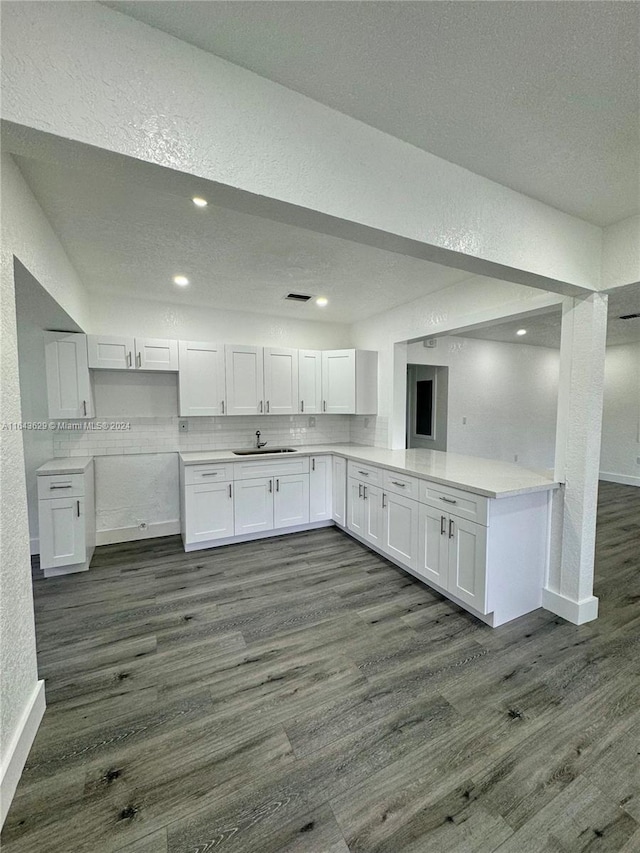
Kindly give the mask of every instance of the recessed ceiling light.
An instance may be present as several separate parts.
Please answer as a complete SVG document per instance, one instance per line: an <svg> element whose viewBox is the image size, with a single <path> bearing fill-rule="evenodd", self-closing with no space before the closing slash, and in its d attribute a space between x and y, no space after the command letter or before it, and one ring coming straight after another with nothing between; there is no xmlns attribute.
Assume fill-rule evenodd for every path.
<svg viewBox="0 0 640 853"><path fill-rule="evenodd" d="M177 275L173 277L173 281L176 285L181 286L185 286L189 284L189 280L186 276L182 275Z"/></svg>
<svg viewBox="0 0 640 853"><path fill-rule="evenodd" d="M207 200L201 197L193 197L192 200L194 204L198 207L203 208L207 206L208 204Z"/></svg>
<svg viewBox="0 0 640 853"><path fill-rule="evenodd" d="M519 336L522 336L527 334L527 330L525 329L520 329L515 333Z"/></svg>
<svg viewBox="0 0 640 853"><path fill-rule="evenodd" d="M325 297L319 297L315 300L317 305L321 307L325 307L328 303L328 299Z"/></svg>

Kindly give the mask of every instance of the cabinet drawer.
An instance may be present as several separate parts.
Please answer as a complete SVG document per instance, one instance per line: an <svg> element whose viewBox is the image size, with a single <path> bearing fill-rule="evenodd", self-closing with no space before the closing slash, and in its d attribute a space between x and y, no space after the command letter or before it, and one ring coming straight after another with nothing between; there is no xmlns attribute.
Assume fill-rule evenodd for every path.
<svg viewBox="0 0 640 853"><path fill-rule="evenodd" d="M383 486L385 491L393 493L417 500L419 495L419 480L416 478L390 471L385 469L383 473Z"/></svg>
<svg viewBox="0 0 640 853"><path fill-rule="evenodd" d="M473 521L486 526L488 522L488 499L463 490L426 481L420 480L420 501L455 516Z"/></svg>
<svg viewBox="0 0 640 853"><path fill-rule="evenodd" d="M309 472L309 456L299 456L294 458L280 459L275 460L262 458L243 461L234 463L234 480L242 480L266 477L276 477Z"/></svg>
<svg viewBox="0 0 640 853"><path fill-rule="evenodd" d="M184 481L185 485L203 484L208 482L229 481L233 479L233 463L214 463L216 464L194 465L185 466L184 471Z"/></svg>
<svg viewBox="0 0 640 853"><path fill-rule="evenodd" d="M348 476L363 482L382 485L383 470L369 465L359 463L352 461L348 461Z"/></svg>
<svg viewBox="0 0 640 853"><path fill-rule="evenodd" d="M63 498L84 496L85 492L85 481L84 474L78 473L66 475L48 475L38 476L38 499L59 498Z"/></svg>

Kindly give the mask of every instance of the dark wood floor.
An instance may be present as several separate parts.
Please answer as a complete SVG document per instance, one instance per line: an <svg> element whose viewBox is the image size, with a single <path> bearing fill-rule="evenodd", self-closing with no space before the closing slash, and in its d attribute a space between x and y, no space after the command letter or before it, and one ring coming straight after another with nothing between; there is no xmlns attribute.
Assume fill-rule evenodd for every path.
<svg viewBox="0 0 640 853"><path fill-rule="evenodd" d="M177 537L98 549L90 573L35 583L40 675L45 678L48 707L3 832L3 853L107 853L203 853L215 850L260 853L528 853L588 851L640 851L640 489L601 484L596 593L601 599L601 619L578 628L542 610L496 630L490 629L333 528L186 555Z"/></svg>

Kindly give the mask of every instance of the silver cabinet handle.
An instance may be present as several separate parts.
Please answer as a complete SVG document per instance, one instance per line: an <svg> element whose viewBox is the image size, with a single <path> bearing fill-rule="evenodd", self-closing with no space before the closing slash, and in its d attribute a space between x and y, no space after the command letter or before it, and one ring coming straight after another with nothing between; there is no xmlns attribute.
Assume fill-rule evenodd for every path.
<svg viewBox="0 0 640 853"><path fill-rule="evenodd" d="M141 354L142 353L138 352L136 358L137 367L140 368L141 366Z"/></svg>
<svg viewBox="0 0 640 853"><path fill-rule="evenodd" d="M260 409L259 410L261 414L263 411L263 401L261 400L259 404Z"/></svg>
<svg viewBox="0 0 640 853"><path fill-rule="evenodd" d="M217 476L219 472L203 472L199 475L203 477L213 476Z"/></svg>
<svg viewBox="0 0 640 853"><path fill-rule="evenodd" d="M383 491L382 496L382 508L385 508L386 506L386 495Z"/></svg>
<svg viewBox="0 0 640 853"><path fill-rule="evenodd" d="M304 411L304 402L302 399L300 403L301 409L302 414Z"/></svg>
<svg viewBox="0 0 640 853"><path fill-rule="evenodd" d="M312 471L314 471L316 470L315 465L315 458L313 458L312 461Z"/></svg>
<svg viewBox="0 0 640 853"><path fill-rule="evenodd" d="M446 533L446 516L442 515L441 518L440 534L443 535Z"/></svg>
<svg viewBox="0 0 640 853"><path fill-rule="evenodd" d="M362 489L363 487L361 483L359 483L359 498L362 498Z"/></svg>
<svg viewBox="0 0 640 853"><path fill-rule="evenodd" d="M132 366L132 354L130 350L127 355L127 365L130 369Z"/></svg>
<svg viewBox="0 0 640 853"><path fill-rule="evenodd" d="M399 487L406 487L407 484L396 481L391 481L392 483L393 484Z"/></svg>
<svg viewBox="0 0 640 853"><path fill-rule="evenodd" d="M223 399L221 402L221 414L224 415L225 413L225 403Z"/></svg>
<svg viewBox="0 0 640 853"><path fill-rule="evenodd" d="M279 479L276 479L276 491L279 492Z"/></svg>
<svg viewBox="0 0 640 853"><path fill-rule="evenodd" d="M369 472L364 471L360 470L358 470L358 474L359 473L365 476L369 476Z"/></svg>
<svg viewBox="0 0 640 853"><path fill-rule="evenodd" d="M363 487L363 497L366 501L367 497L367 487L365 484Z"/></svg>
<svg viewBox="0 0 640 853"><path fill-rule="evenodd" d="M454 523L453 519L450 519L449 524L449 539L453 538L454 534Z"/></svg>
<svg viewBox="0 0 640 853"><path fill-rule="evenodd" d="M86 400L83 400L83 411L85 418L87 414L87 411Z"/></svg>
<svg viewBox="0 0 640 853"><path fill-rule="evenodd" d="M64 485L50 485L50 487L49 487L51 490L68 489L72 488L72 484L68 484Z"/></svg>
<svg viewBox="0 0 640 853"><path fill-rule="evenodd" d="M273 482L270 478L269 483L269 493L272 493L273 489Z"/></svg>
<svg viewBox="0 0 640 853"><path fill-rule="evenodd" d="M323 401L323 411L326 412L326 401Z"/></svg>
<svg viewBox="0 0 640 853"><path fill-rule="evenodd" d="M80 515L80 502L81 501L77 500L77 516L79 519Z"/></svg>
<svg viewBox="0 0 640 853"><path fill-rule="evenodd" d="M270 411L270 401L267 400L266 403L266 413L269 413Z"/></svg>
<svg viewBox="0 0 640 853"><path fill-rule="evenodd" d="M230 483L228 487L229 489L229 497L231 500L232 496L232 484Z"/></svg>
<svg viewBox="0 0 640 853"><path fill-rule="evenodd" d="M457 504L457 500L445 497L440 497L441 500L450 504Z"/></svg>

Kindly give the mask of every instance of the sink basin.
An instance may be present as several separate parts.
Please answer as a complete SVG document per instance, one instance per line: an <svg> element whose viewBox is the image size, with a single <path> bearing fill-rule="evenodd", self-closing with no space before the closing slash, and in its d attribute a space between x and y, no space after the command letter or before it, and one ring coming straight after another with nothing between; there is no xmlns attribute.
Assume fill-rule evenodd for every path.
<svg viewBox="0 0 640 853"><path fill-rule="evenodd" d="M243 450L232 451L233 454L241 456L250 455L280 454L285 453L296 452L296 450L291 448L255 448Z"/></svg>

